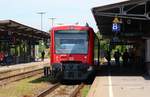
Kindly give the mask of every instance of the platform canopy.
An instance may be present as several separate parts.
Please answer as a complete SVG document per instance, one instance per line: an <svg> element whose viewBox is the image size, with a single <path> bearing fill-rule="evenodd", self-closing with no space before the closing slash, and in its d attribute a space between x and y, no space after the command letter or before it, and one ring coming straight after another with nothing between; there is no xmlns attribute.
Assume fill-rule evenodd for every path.
<svg viewBox="0 0 150 97"><path fill-rule="evenodd" d="M49 34L46 32L33 28L17 22L12 20L0 20L0 32L9 32L17 34L22 36L29 37L36 39L40 39L38 40L43 39L49 39Z"/></svg>
<svg viewBox="0 0 150 97"><path fill-rule="evenodd" d="M120 27L118 31L117 34L118 35L121 37L130 37L134 38L141 37L148 37L150 36L149 31L150 33L150 0L128 0L130 1L126 1L114 4L107 5L93 8L92 11L96 22L99 30L102 35L107 37L111 37L115 35L116 33L116 32L112 30L113 28L114 21L118 21L117 22L118 25L119 23ZM117 19L119 20L114 20Z"/></svg>

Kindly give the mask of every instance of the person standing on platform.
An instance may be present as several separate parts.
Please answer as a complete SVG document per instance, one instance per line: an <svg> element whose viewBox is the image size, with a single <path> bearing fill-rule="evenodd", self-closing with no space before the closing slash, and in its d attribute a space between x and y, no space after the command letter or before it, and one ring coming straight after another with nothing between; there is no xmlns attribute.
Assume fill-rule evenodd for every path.
<svg viewBox="0 0 150 97"><path fill-rule="evenodd" d="M121 55L118 49L114 54L115 61L116 65L120 65L120 57Z"/></svg>
<svg viewBox="0 0 150 97"><path fill-rule="evenodd" d="M41 53L42 62L43 60L44 62L44 58L45 54L44 49Z"/></svg>
<svg viewBox="0 0 150 97"><path fill-rule="evenodd" d="M0 64L4 64L4 60L5 56L4 52L1 51L0 54Z"/></svg>
<svg viewBox="0 0 150 97"><path fill-rule="evenodd" d="M132 68L131 68L133 72L135 68L135 59L136 61L135 54L135 49L134 48L130 48L129 53L129 63Z"/></svg>
<svg viewBox="0 0 150 97"><path fill-rule="evenodd" d="M129 56L129 52L128 54L127 49L125 49L125 51L122 56L123 62L123 66L126 66L124 67L128 66Z"/></svg>
<svg viewBox="0 0 150 97"><path fill-rule="evenodd" d="M111 60L111 56L110 51L107 51L106 54L105 58L107 59L108 66L112 65L111 64L110 62Z"/></svg>

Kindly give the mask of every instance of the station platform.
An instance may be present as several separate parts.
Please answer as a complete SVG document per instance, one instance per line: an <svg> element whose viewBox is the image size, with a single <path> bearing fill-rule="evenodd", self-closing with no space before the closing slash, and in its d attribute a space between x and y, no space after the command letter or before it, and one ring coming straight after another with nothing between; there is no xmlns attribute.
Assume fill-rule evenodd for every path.
<svg viewBox="0 0 150 97"><path fill-rule="evenodd" d="M144 79L143 77L139 76L133 76L135 77L131 76L102 76L104 77L100 76L102 77L96 77L94 83L92 85L87 97L149 97L150 91L149 93L150 87L150 79Z"/></svg>
<svg viewBox="0 0 150 97"><path fill-rule="evenodd" d="M144 74L136 73L132 74L128 72L125 74L121 74L121 73L125 71L126 70L122 70L122 72L114 70L116 72L114 73L112 69L112 71L108 70L105 69L106 71L105 73L101 71L99 72L103 74L101 74L96 76L96 77L93 83L87 96L88 97L149 97L150 93L149 91L150 89L150 76L147 75L143 73ZM102 69L104 70L104 68Z"/></svg>
<svg viewBox="0 0 150 97"><path fill-rule="evenodd" d="M16 75L18 74L27 72L35 70L41 69L45 66L49 66L50 62L50 60L48 59L43 60L45 61L40 61L27 63L12 65L4 66L0 66L0 79L11 76Z"/></svg>

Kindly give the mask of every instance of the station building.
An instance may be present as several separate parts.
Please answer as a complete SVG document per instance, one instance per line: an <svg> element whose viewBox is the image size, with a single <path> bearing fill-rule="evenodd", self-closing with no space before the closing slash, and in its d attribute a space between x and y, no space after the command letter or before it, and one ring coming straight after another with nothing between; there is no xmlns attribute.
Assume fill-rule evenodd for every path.
<svg viewBox="0 0 150 97"><path fill-rule="evenodd" d="M108 39L109 39L110 50L113 45L130 45L134 48L135 48L138 53L138 57L139 56L142 63L138 63L144 67L146 67L150 75L150 27L150 0L128 0L130 1L126 1L114 4L106 5L107 6L94 7L92 10L94 17L100 32L103 36L103 38Z"/></svg>
<svg viewBox="0 0 150 97"><path fill-rule="evenodd" d="M38 50L37 46L41 40L47 43L49 39L50 38L48 33L31 27L25 25L12 20L0 20L0 51L1 55L2 53L8 56L10 56L8 60L11 60L11 64L14 64L23 63L35 61L36 56L35 58L36 53Z"/></svg>

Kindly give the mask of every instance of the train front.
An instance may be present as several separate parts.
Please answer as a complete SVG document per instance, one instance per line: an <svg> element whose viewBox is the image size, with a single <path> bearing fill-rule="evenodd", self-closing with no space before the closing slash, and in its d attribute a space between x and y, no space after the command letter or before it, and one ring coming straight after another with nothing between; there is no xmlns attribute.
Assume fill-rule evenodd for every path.
<svg viewBox="0 0 150 97"><path fill-rule="evenodd" d="M92 74L93 70L93 59L94 41L94 34L93 30L88 27L78 26L64 26L66 27L54 28L51 34L51 60L52 68L54 72L56 75L60 75L59 78L67 80L85 80Z"/></svg>

